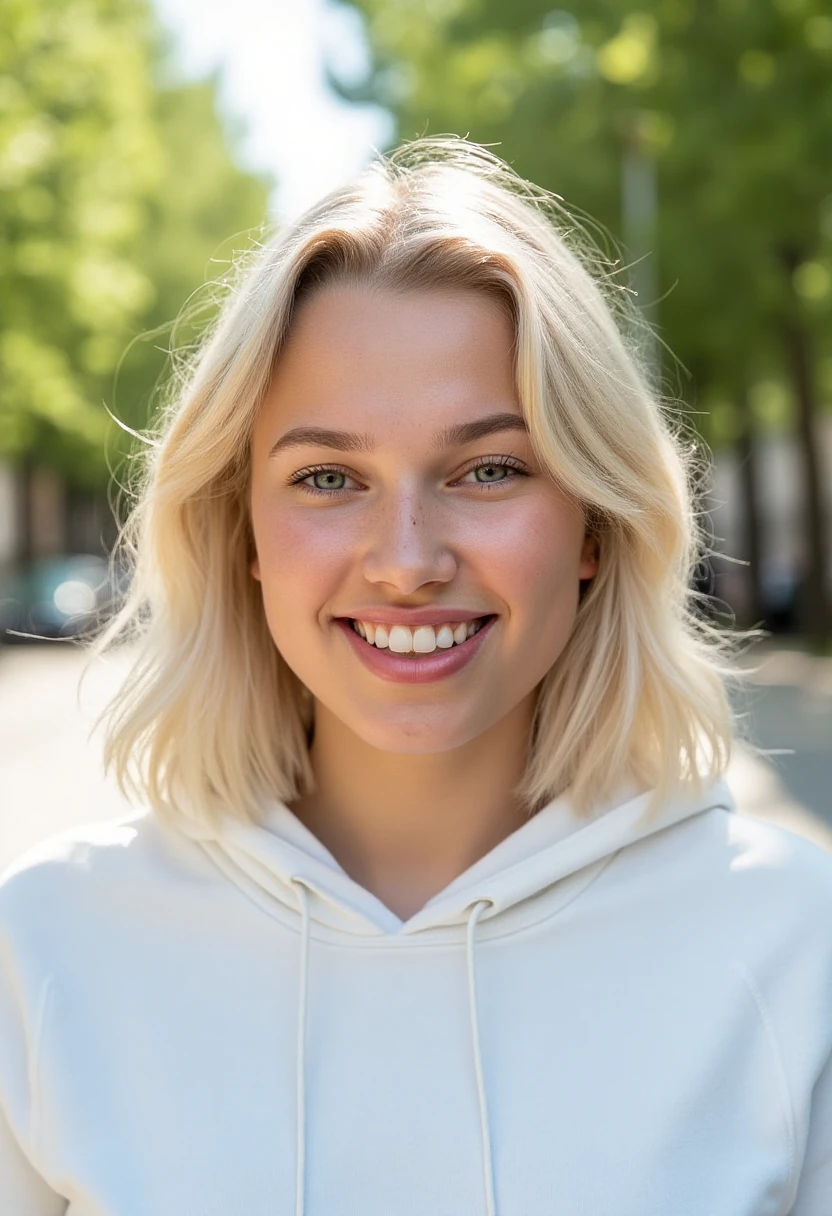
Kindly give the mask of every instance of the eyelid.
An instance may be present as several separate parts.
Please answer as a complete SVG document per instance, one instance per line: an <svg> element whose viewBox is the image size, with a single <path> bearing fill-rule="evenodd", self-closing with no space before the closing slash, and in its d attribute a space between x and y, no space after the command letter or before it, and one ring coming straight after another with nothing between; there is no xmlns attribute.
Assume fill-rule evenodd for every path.
<svg viewBox="0 0 832 1216"><path fill-rule="evenodd" d="M493 465L501 467L507 467L518 473L528 473L527 467L523 461L516 457L505 454L501 455L493 455L475 458L459 475L457 480L478 468ZM500 483L490 483L491 484L502 484ZM488 483L479 483L484 485Z"/></svg>
<svg viewBox="0 0 832 1216"><path fill-rule="evenodd" d="M359 480L352 472L343 466L335 464L321 464L310 466L306 466L292 473L286 481L287 486L302 484L305 479L320 473L339 473L354 480ZM339 491L323 491L323 493L336 493Z"/></svg>

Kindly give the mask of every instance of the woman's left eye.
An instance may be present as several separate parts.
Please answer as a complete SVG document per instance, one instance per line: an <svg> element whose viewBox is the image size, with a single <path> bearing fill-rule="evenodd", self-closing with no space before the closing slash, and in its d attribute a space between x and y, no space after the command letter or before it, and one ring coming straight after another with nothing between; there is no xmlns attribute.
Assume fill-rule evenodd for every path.
<svg viewBox="0 0 832 1216"><path fill-rule="evenodd" d="M502 484L506 482L515 480L515 475L527 475L525 469L521 463L509 458L485 458L467 470L463 477L475 474L475 484L484 486ZM485 475L481 481L476 475L481 473Z"/></svg>

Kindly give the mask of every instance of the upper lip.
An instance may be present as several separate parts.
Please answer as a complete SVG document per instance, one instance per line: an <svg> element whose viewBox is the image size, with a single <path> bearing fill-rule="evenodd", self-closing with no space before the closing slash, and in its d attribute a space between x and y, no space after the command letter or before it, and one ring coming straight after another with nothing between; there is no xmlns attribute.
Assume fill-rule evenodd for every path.
<svg viewBox="0 0 832 1216"><path fill-rule="evenodd" d="M357 620L376 625L403 625L412 627L422 625L437 625L466 622L494 614L466 608L453 608L425 607L423 608L376 609L370 608L357 610L340 618Z"/></svg>

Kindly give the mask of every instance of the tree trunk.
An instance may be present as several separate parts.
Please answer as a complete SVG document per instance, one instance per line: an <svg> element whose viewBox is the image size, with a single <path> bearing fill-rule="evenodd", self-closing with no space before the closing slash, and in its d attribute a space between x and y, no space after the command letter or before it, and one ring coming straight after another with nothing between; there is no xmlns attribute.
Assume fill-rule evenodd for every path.
<svg viewBox="0 0 832 1216"><path fill-rule="evenodd" d="M793 312L782 321L782 336L793 382L798 413L798 436L805 489L804 516L808 550L803 613L803 629L817 644L825 644L832 636L827 564L827 522L818 439L815 430L817 407L810 334L801 322L796 299ZM783 261L791 278L800 260L793 250L783 253Z"/></svg>
<svg viewBox="0 0 832 1216"><path fill-rule="evenodd" d="M33 465L30 457L25 455L15 469L15 494L16 498L15 523L14 560L23 563L29 562L33 555L33 526L32 483Z"/></svg>
<svg viewBox="0 0 832 1216"><path fill-rule="evenodd" d="M744 508L743 559L748 562L749 595L751 618L754 625L764 620L766 615L762 583L763 540L760 513L759 475L754 417L751 408L747 382L743 379L738 385L736 391L736 402L741 422L741 430L736 442L737 464Z"/></svg>

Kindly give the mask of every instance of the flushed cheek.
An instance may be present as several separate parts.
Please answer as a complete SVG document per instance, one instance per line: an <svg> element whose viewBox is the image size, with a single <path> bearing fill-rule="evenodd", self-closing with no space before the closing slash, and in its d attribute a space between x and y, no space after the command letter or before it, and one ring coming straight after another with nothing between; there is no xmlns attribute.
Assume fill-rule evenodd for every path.
<svg viewBox="0 0 832 1216"><path fill-rule="evenodd" d="M331 601L344 581L350 565L350 545L342 529L333 528L331 522L299 517L290 511L258 511L254 510L254 528L260 576L270 625L288 615L296 622L314 617Z"/></svg>
<svg viewBox="0 0 832 1216"><path fill-rule="evenodd" d="M466 545L474 567L487 587L493 588L504 600L526 635L530 627L539 639L549 632L560 633L559 625L577 605L579 590L579 566L583 531L578 519L566 508L545 499L537 503L528 500L522 504L524 509L494 517L484 526L470 529Z"/></svg>

